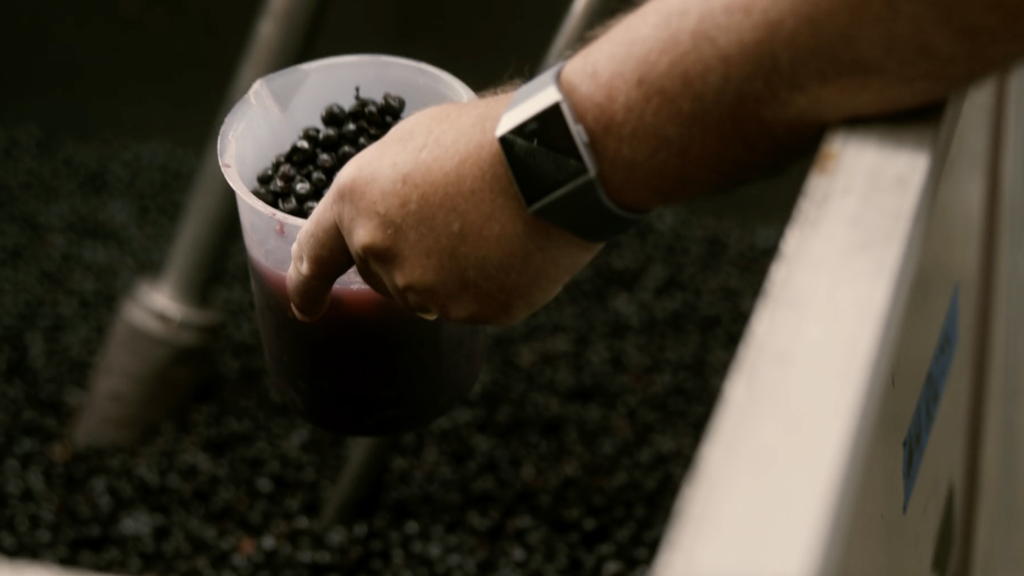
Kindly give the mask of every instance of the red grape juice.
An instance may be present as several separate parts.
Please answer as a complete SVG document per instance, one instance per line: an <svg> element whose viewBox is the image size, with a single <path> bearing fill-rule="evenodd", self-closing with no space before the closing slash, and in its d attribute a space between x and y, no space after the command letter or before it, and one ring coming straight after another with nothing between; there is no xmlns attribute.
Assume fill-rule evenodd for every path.
<svg viewBox="0 0 1024 576"><path fill-rule="evenodd" d="M395 303L364 286L334 287L327 313L313 323L300 322L291 312L284 275L250 260L250 268L256 310L272 388L309 421L322 428L347 435L372 436L395 434L425 426L463 400L475 384L483 361L484 335L481 327L441 321L427 321L398 307Z"/></svg>

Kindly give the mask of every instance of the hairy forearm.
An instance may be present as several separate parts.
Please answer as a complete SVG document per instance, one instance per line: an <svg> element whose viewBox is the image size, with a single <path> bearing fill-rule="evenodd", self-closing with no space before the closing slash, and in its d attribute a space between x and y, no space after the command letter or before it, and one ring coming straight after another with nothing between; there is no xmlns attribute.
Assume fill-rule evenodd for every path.
<svg viewBox="0 0 1024 576"><path fill-rule="evenodd" d="M562 86L589 135L609 195L623 206L642 211L697 196L749 177L800 149L826 126L842 120L893 112L928 103L1024 54L1024 1L1016 0L652 0L622 20L571 59L562 74Z"/></svg>

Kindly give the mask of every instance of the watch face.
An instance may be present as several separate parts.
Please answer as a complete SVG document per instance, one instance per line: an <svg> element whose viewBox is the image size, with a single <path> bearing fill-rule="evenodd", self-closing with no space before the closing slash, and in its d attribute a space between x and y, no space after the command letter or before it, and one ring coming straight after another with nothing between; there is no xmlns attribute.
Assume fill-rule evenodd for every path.
<svg viewBox="0 0 1024 576"><path fill-rule="evenodd" d="M540 201L588 172L559 103L556 103L500 137L500 142L515 179L529 209Z"/></svg>

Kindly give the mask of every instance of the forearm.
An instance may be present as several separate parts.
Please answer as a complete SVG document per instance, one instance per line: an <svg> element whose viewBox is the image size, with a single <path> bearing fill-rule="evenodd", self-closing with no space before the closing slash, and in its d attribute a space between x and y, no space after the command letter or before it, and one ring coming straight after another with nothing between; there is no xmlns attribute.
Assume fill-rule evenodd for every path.
<svg viewBox="0 0 1024 576"><path fill-rule="evenodd" d="M562 86L588 133L601 169L601 177L611 197L625 207L646 210L692 197L744 179L800 148L832 122L909 108L937 100L952 90L1024 54L1024 2L1017 0L903 0L651 0L571 59L562 74Z"/></svg>

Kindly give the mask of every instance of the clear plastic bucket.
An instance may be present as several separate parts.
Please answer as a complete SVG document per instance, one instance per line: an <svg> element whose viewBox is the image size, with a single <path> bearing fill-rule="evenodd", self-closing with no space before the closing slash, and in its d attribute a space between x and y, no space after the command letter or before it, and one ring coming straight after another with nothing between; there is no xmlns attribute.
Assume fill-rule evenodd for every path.
<svg viewBox="0 0 1024 576"><path fill-rule="evenodd" d="M351 104L356 85L364 96L378 99L387 91L406 98L406 116L436 104L474 100L475 93L455 77L432 66L403 58L378 55L351 55L307 62L269 75L257 81L227 116L220 133L218 152L223 173L235 192L243 235L249 259L256 311L272 386L278 394L315 425L347 435L380 436L420 428L446 412L469 392L478 377L483 355L483 335L480 327L420 319L372 291L352 269L336 282L327 313L315 323L302 323L292 316L283 280L290 264L290 249L305 220L277 211L252 195L257 173L291 145L304 126L319 125L319 114L329 103Z"/></svg>

